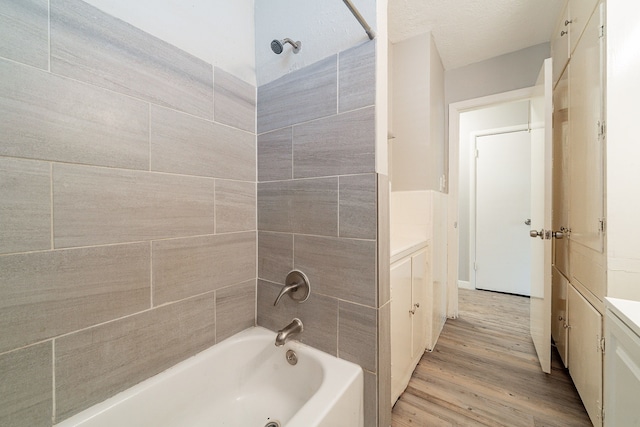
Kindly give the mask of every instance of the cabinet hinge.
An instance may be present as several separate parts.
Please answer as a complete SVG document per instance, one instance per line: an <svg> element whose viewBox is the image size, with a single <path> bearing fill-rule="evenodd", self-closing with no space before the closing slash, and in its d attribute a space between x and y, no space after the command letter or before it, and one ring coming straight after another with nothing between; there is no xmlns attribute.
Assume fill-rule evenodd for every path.
<svg viewBox="0 0 640 427"><path fill-rule="evenodd" d="M604 233L606 229L606 220L604 217L598 219L599 225L599 231L602 233Z"/></svg>

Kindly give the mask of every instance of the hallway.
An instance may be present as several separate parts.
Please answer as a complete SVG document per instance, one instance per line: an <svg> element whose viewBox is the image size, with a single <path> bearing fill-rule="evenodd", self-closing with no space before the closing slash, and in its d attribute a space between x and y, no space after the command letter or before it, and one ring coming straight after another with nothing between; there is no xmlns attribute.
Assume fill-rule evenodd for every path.
<svg viewBox="0 0 640 427"><path fill-rule="evenodd" d="M592 426L568 374L554 349L551 375L544 374L540 369L532 342L529 336L529 298L482 291L460 289L459 301L460 315L458 319L447 321L434 351L425 353L414 373L408 387L393 408L392 427L483 426L506 426L549 427Z"/></svg>

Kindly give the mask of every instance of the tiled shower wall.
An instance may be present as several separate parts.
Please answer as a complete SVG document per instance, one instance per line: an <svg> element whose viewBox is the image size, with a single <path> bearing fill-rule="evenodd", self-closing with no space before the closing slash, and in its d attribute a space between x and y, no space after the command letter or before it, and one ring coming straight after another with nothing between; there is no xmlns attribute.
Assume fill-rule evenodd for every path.
<svg viewBox="0 0 640 427"><path fill-rule="evenodd" d="M48 426L128 387L255 323L256 279L256 184L255 87L78 0L0 0L0 426Z"/></svg>
<svg viewBox="0 0 640 427"><path fill-rule="evenodd" d="M390 364L388 352L389 298L387 277L389 257L381 254L382 264L378 263L379 242L388 242L388 237L378 236L378 221L386 221L385 202L381 201L381 216L378 216L378 187L384 197L389 188L386 178L375 173L375 42L366 42L258 88L258 309L258 324L274 330L281 329L297 316L305 324L300 340L333 355L360 364L365 371L365 426L390 426L389 414L388 371ZM287 272L296 268L307 274L311 284L311 297L300 305L286 296L275 308L273 303L285 280Z"/></svg>

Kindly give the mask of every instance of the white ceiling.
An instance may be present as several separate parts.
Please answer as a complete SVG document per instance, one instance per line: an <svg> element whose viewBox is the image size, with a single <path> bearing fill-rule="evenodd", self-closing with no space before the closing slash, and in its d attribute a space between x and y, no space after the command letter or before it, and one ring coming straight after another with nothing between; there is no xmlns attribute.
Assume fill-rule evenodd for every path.
<svg viewBox="0 0 640 427"><path fill-rule="evenodd" d="M416 35L431 31L443 62L445 69L452 69L549 41L556 22L564 2L560 0L388 0L388 30L391 43L396 43Z"/></svg>

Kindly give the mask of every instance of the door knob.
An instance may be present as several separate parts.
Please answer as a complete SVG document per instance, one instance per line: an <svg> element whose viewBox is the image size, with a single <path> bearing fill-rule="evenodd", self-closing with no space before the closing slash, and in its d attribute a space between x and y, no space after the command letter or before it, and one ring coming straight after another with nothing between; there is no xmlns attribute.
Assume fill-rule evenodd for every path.
<svg viewBox="0 0 640 427"><path fill-rule="evenodd" d="M544 229L543 229L539 231L535 230L530 230L530 237L536 238L537 237L541 237L539 238L544 239Z"/></svg>
<svg viewBox="0 0 640 427"><path fill-rule="evenodd" d="M564 236L564 232L562 231L554 231L556 232L552 232L553 237L557 239L562 239Z"/></svg>

